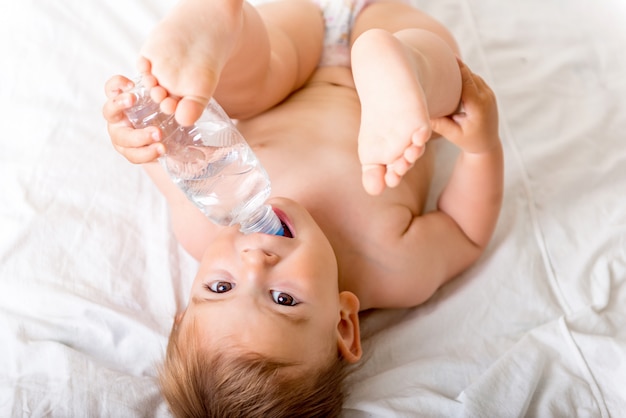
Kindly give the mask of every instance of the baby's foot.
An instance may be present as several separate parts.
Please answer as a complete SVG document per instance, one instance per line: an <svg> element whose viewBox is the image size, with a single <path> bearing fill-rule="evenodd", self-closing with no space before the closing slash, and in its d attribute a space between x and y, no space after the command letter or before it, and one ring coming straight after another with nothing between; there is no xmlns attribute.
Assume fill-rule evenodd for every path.
<svg viewBox="0 0 626 418"><path fill-rule="evenodd" d="M362 179L365 190L372 195L381 194L385 186L396 187L425 149L425 145L431 134L430 120L423 89L417 77L409 52L403 44L390 33L380 30L370 30L359 37L353 45L351 55L353 76L361 104L361 122L358 140L358 152L362 167Z"/></svg>
<svg viewBox="0 0 626 418"><path fill-rule="evenodd" d="M226 8L220 6L223 1L217 0L208 2L184 1L178 3L167 17L155 27L142 48L139 68L140 72L149 72L156 78L158 85L153 88L151 94L154 100L161 103L162 110L168 113L175 113L177 122L185 126L193 124L200 116L207 105L215 90L222 70L230 56L241 31L242 11L231 9L226 17Z"/></svg>

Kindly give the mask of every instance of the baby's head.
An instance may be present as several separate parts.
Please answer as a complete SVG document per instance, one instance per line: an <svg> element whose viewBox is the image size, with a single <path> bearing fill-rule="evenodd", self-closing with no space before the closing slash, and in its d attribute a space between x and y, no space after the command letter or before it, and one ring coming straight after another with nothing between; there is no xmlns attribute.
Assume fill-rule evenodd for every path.
<svg viewBox="0 0 626 418"><path fill-rule="evenodd" d="M161 378L163 391L175 415L194 416L327 416L338 415L343 397L341 388L347 364L358 361L361 355L358 318L359 301L351 292L339 292L337 262L332 248L326 237L306 210L294 202L284 199L276 199L271 203L292 232L293 239L262 234L243 235L234 228L225 228L206 250L192 287L189 306L175 321Z"/></svg>
<svg viewBox="0 0 626 418"><path fill-rule="evenodd" d="M343 385L347 362L338 356L330 357L324 365L307 369L280 359L267 358L260 354L242 352L234 347L221 347L205 349L195 338L191 337L183 342L171 339L161 377L161 387L173 414L177 417L314 417L336 417L341 411L344 396Z"/></svg>

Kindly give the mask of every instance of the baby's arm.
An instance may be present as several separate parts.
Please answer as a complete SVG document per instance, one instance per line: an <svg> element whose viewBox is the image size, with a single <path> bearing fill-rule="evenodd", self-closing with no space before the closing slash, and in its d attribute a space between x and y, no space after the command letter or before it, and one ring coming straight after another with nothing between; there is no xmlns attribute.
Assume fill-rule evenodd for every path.
<svg viewBox="0 0 626 418"><path fill-rule="evenodd" d="M412 218L408 227L401 238L393 240L389 254L396 269L393 285L387 284L377 295L377 306L396 307L408 307L417 305L428 299L440 286L466 269L477 260L487 245L495 228L501 205L503 190L503 156L498 131L498 117L495 96L485 82L460 62L463 83L462 98L463 112L449 117L439 118L431 120L433 130L457 145L461 151L450 179L439 198L437 210Z"/></svg>
<svg viewBox="0 0 626 418"><path fill-rule="evenodd" d="M465 64L459 62L463 79L462 112L451 116L432 120L432 129L458 146L461 152L449 181L439 199L438 209L451 217L461 229L468 240L481 250L488 244L496 224L500 209L503 191L503 160L502 149L498 132L498 116L495 96L492 91L480 76L473 74Z"/></svg>
<svg viewBox="0 0 626 418"><path fill-rule="evenodd" d="M105 88L107 99L103 108L103 115L107 122L108 131L114 148L129 161L136 164L141 164L166 199L170 208L172 228L178 240L188 253L199 260L216 228L186 197L183 193L171 180L157 160L165 151L164 145L160 141L162 132L156 127L149 127L142 129L134 129L123 111L132 106L135 98L127 92L133 87L133 83L128 79L122 76L114 76L106 83Z"/></svg>

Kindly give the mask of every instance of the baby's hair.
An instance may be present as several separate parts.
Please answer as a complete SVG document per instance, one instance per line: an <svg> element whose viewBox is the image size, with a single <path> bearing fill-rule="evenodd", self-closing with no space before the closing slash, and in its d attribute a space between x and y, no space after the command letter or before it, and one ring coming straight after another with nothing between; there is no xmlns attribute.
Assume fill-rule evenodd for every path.
<svg viewBox="0 0 626 418"><path fill-rule="evenodd" d="M184 333L175 325L170 336L165 360L160 372L160 386L174 417L218 417L222 418L239 417L251 418L258 417L336 417L340 415L344 398L343 383L347 374L347 362L338 355L331 357L325 367L294 373L288 368L294 364L251 353L243 355L237 351L227 354L223 351L202 349L193 333ZM184 341L180 341L182 334L192 334Z"/></svg>

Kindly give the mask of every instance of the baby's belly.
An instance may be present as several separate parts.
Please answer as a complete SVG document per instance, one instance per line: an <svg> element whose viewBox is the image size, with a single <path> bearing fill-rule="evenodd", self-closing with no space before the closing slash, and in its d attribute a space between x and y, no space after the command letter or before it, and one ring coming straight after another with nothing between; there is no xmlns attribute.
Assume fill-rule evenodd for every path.
<svg viewBox="0 0 626 418"><path fill-rule="evenodd" d="M432 153L428 152L420 159L398 187L387 191L382 196L374 197L367 195L362 186L361 179L362 171L357 151L360 120L360 105L355 88L338 83L345 73L351 78L349 70L339 72L329 71L323 77L313 78L307 86L294 94L279 106L250 120L240 122L239 128L250 144L268 173L272 182L272 195L288 197L301 202L311 211L328 214L327 219L332 219L338 228L351 229L362 228L360 214L374 224L387 207L405 207L415 215L420 214L427 195L432 165ZM338 75L336 84L329 82L333 75ZM400 231L406 225L396 225Z"/></svg>
<svg viewBox="0 0 626 418"><path fill-rule="evenodd" d="M262 149L270 146L282 148L286 147L304 150L313 146L316 148L323 147L334 153L340 148L349 149L353 157L357 157L356 151L360 120L360 103L356 91L351 87L340 86L326 82L313 82L293 94L281 104L272 109L251 119L239 122L238 127L253 148Z"/></svg>
<svg viewBox="0 0 626 418"><path fill-rule="evenodd" d="M318 67L308 82L309 85L320 82L349 87L354 89L355 85L353 79L351 70L346 67Z"/></svg>

